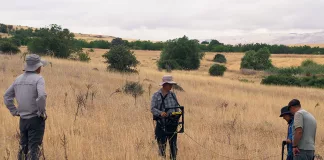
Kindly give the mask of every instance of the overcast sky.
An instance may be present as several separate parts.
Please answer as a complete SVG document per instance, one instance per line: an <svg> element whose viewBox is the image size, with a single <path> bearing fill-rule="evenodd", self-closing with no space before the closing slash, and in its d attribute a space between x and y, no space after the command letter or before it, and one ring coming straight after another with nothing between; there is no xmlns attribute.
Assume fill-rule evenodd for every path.
<svg viewBox="0 0 324 160"><path fill-rule="evenodd" d="M58 24L65 28L69 28L73 32L100 34L116 36L124 38L160 40L165 40L175 38L186 35L191 38L202 39L216 38L220 36L225 36L244 35L254 33L289 33L293 32L298 33L315 32L324 30L324 0L113 0L9 0L0 0L0 23L25 25L35 27L43 27L50 24Z"/></svg>

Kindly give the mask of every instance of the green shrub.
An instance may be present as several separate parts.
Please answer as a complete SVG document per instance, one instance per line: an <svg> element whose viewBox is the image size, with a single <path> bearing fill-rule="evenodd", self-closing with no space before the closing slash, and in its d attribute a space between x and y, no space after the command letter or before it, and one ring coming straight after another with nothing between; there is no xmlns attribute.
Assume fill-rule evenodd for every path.
<svg viewBox="0 0 324 160"><path fill-rule="evenodd" d="M88 52L94 52L94 49L92 48L88 50L90 51Z"/></svg>
<svg viewBox="0 0 324 160"><path fill-rule="evenodd" d="M292 86L305 87L309 87L324 88L324 77L318 77L314 76L308 77L297 77L289 75L272 75L267 77L262 80L261 84L272 85L279 85Z"/></svg>
<svg viewBox="0 0 324 160"><path fill-rule="evenodd" d="M227 62L226 57L222 54L216 54L213 60L215 62L222 63L226 63Z"/></svg>
<svg viewBox="0 0 324 160"><path fill-rule="evenodd" d="M273 67L269 69L268 68L267 72L275 74L286 75L297 75L302 73L302 69L300 67L296 67L280 68Z"/></svg>
<svg viewBox="0 0 324 160"><path fill-rule="evenodd" d="M13 53L15 54L20 52L20 50L14 43L7 41L0 41L0 51L4 52L5 53Z"/></svg>
<svg viewBox="0 0 324 160"><path fill-rule="evenodd" d="M202 57L201 50L200 52L199 44L197 40L189 40L188 37L184 36L184 37L167 41L165 44L159 60L157 64L158 64L158 68L166 69L166 65L168 65L173 69L178 69L191 70L198 69L200 65L200 60Z"/></svg>
<svg viewBox="0 0 324 160"><path fill-rule="evenodd" d="M136 103L136 101L137 97L141 96L144 92L143 87L139 82L126 82L126 83L123 88L123 92L125 93L133 96L135 100L135 105Z"/></svg>
<svg viewBox="0 0 324 160"><path fill-rule="evenodd" d="M300 86L300 82L299 79L293 76L289 75L271 75L267 77L263 79L262 78L261 84L272 85L278 85L295 86Z"/></svg>
<svg viewBox="0 0 324 160"><path fill-rule="evenodd" d="M111 44L112 46L123 45L125 44L125 41L122 40L122 38L116 38L112 40Z"/></svg>
<svg viewBox="0 0 324 160"><path fill-rule="evenodd" d="M274 67L267 70L267 72L274 74L287 75L305 75L309 76L319 74L324 74L324 65L322 65L318 64L311 60L306 60L302 62L301 66L297 67L280 68L276 68Z"/></svg>
<svg viewBox="0 0 324 160"><path fill-rule="evenodd" d="M315 66L319 65L318 64L312 60L308 59L306 60L305 60L301 63L301 67Z"/></svg>
<svg viewBox="0 0 324 160"><path fill-rule="evenodd" d="M244 57L242 59L241 64L241 68L259 70L263 70L268 69L272 67L272 64L270 58L271 54L269 50L270 49L265 48L261 48L256 52L252 50L245 53Z"/></svg>
<svg viewBox="0 0 324 160"><path fill-rule="evenodd" d="M209 70L209 74L212 76L223 76L225 71L228 69L223 65L217 64L215 64L211 66Z"/></svg>
<svg viewBox="0 0 324 160"><path fill-rule="evenodd" d="M126 46L122 45L118 45L114 46L107 52L102 56L106 59L106 64L107 62L109 64L108 68L114 70L116 70L122 72L131 72L136 71L132 68L135 68L139 63L136 58L134 54L134 52L130 51Z"/></svg>
<svg viewBox="0 0 324 160"><path fill-rule="evenodd" d="M92 59L89 57L89 53L80 52L78 53L79 59L80 61L84 62L88 62Z"/></svg>

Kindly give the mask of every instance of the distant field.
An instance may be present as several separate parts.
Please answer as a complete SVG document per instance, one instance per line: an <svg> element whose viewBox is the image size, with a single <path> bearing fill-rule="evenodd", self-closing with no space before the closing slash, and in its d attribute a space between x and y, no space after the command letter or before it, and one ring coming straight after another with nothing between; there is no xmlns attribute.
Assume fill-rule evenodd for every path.
<svg viewBox="0 0 324 160"><path fill-rule="evenodd" d="M0 37L4 38L9 37L9 35L5 33L0 33Z"/></svg>
<svg viewBox="0 0 324 160"><path fill-rule="evenodd" d="M264 86L259 84L262 73L255 75L245 76L240 73L239 68L242 53L225 53L228 62L226 65L229 69L223 77L212 77L208 75L208 68L214 63L210 61L216 53L207 53L199 70L195 71L175 71L168 73L158 71L155 63L159 56L160 51L134 51L141 64L138 68L139 74L124 75L106 71L106 65L101 55L108 50L96 49L90 55L92 59L90 63L85 63L46 57L53 64L44 68L42 74L46 81L46 88L48 95L47 109L49 117L47 121L46 132L44 139L46 160L64 160L64 149L61 144L61 139L64 133L67 139L67 151L69 160L137 160L141 159L150 160L158 160L152 120L152 116L149 110L150 106L150 94L159 89L158 84L164 74L172 74L177 82L184 88L185 92L177 92L180 103L185 106L185 132L206 149L198 145L185 134L179 134L179 160L229 160L221 156L230 157L236 159L263 160L280 160L281 148L281 141L286 138L287 125L285 121L279 117L280 108L285 105L293 98L299 98L304 108L309 111L316 117L318 124L316 143L316 153L324 156L324 102L323 97L324 91L320 89L273 86ZM18 130L18 118L12 117L3 104L4 99L0 98L0 152L1 158L6 155L6 148L11 152L10 160L14 160L18 147L16 131ZM16 76L22 73L23 61L19 55L11 56L0 55L0 93L4 93L8 86L12 83ZM324 65L324 56L296 55L273 55L271 58L275 66L284 67L298 65L304 60L309 58ZM135 106L133 97L120 93L112 94L127 81L140 81L146 91L137 101ZM88 100L86 107L74 122L77 105L75 97L81 93L85 95L87 83L93 85L93 90L98 91L94 101ZM254 83L239 82L242 78L254 81ZM149 85L154 86L149 94ZM97 67L98 71L92 69ZM22 50L26 50L25 46Z"/></svg>

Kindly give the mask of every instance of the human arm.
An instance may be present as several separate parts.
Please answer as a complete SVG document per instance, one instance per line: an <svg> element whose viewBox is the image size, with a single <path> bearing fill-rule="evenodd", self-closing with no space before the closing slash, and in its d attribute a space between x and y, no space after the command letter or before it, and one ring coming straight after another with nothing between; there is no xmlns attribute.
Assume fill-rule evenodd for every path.
<svg viewBox="0 0 324 160"><path fill-rule="evenodd" d="M14 84L12 84L5 93L3 97L4 98L4 102L6 106L9 110L12 115L15 116L19 116L19 114L17 108L14 103L15 93L14 88Z"/></svg>
<svg viewBox="0 0 324 160"><path fill-rule="evenodd" d="M303 135L303 115L301 113L297 112L295 115L294 124L295 131L293 143L293 150L294 154L300 153L299 152L298 145Z"/></svg>
<svg viewBox="0 0 324 160"><path fill-rule="evenodd" d="M36 100L36 104L38 109L39 109L38 114L45 119L46 119L46 101L47 95L45 91L45 82L44 78L40 78L37 83L37 90L38 96Z"/></svg>
<svg viewBox="0 0 324 160"><path fill-rule="evenodd" d="M152 97L151 104L151 113L155 116L160 116L163 112L159 110L158 97L155 93Z"/></svg>

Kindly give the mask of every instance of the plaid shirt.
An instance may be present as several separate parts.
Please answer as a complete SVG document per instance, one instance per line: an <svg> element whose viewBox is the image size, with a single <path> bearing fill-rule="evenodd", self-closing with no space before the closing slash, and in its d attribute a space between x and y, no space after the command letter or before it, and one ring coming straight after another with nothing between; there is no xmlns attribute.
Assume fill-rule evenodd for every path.
<svg viewBox="0 0 324 160"><path fill-rule="evenodd" d="M180 105L177 103L177 99L176 94L170 91L165 97L164 102L164 107L160 105L162 105L162 91L160 88L160 90L153 94L151 104L151 111L154 116L160 116L162 112L164 112L167 110L164 108L172 108L177 107ZM170 109L166 111L169 114L178 110L174 109ZM171 95L172 93L173 95L173 96ZM174 95L174 99L173 97Z"/></svg>

